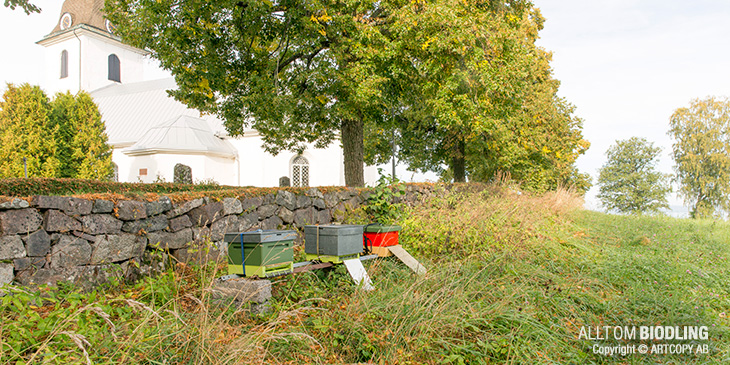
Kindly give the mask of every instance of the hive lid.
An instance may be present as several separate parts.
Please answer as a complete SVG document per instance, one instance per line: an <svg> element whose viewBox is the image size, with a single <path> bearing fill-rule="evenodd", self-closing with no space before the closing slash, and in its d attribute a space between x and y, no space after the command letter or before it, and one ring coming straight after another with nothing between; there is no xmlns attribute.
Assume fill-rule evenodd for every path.
<svg viewBox="0 0 730 365"><path fill-rule="evenodd" d="M399 231L403 228L397 225L389 225L374 224L365 226L364 231L370 233L379 233L390 232Z"/></svg>
<svg viewBox="0 0 730 365"><path fill-rule="evenodd" d="M305 234L309 235L310 234L324 236L360 235L362 235L363 231L363 225L308 225L305 228Z"/></svg>
<svg viewBox="0 0 730 365"><path fill-rule="evenodd" d="M292 230L256 230L256 231L233 233L228 233L223 236L226 243L233 243L240 242L242 234L244 243L259 243L268 242L287 241L294 240L297 236L296 232Z"/></svg>

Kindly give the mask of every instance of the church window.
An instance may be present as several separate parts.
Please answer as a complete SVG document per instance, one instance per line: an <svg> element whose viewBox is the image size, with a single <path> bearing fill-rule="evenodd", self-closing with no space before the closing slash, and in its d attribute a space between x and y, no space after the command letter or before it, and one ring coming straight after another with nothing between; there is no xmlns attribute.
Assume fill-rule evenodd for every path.
<svg viewBox="0 0 730 365"><path fill-rule="evenodd" d="M68 52L64 49L61 53L61 63L60 78L62 79L68 77Z"/></svg>
<svg viewBox="0 0 730 365"><path fill-rule="evenodd" d="M307 159L299 154L292 162L292 177L291 182L293 187L302 187L309 186L309 163Z"/></svg>
<svg viewBox="0 0 730 365"><path fill-rule="evenodd" d="M119 82L121 82L120 73L120 61L117 55L111 53L108 57L108 80Z"/></svg>
<svg viewBox="0 0 730 365"><path fill-rule="evenodd" d="M148 169L146 168L140 168L139 171L139 176L147 176L148 174Z"/></svg>
<svg viewBox="0 0 730 365"><path fill-rule="evenodd" d="M71 14L67 12L62 15L59 25L61 30L65 30L71 27L72 23L73 23L72 19Z"/></svg>
<svg viewBox="0 0 730 365"><path fill-rule="evenodd" d="M114 34L116 30L116 28L113 23L111 23L108 19L106 20L105 21L105 25L108 32Z"/></svg>
<svg viewBox="0 0 730 365"><path fill-rule="evenodd" d="M119 168L117 164L116 163L112 163L113 165L113 174L112 178L114 182L119 182Z"/></svg>

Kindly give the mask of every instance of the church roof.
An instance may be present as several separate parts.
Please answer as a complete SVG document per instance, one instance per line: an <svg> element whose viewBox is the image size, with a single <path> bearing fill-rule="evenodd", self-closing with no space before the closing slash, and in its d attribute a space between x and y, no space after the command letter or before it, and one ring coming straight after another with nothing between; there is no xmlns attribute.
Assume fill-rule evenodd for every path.
<svg viewBox="0 0 730 365"><path fill-rule="evenodd" d="M98 106L103 119L106 125L106 130L110 144L116 147L130 146L141 139L147 130L154 126L178 116L188 116L197 118L206 123L208 128L213 134L226 135L225 129L221 120L212 115L202 115L199 111L192 109L170 97L166 91L177 88L173 78L166 78L157 80L126 84L114 84L92 91L91 95Z"/></svg>
<svg viewBox="0 0 730 365"><path fill-rule="evenodd" d="M212 131L204 120L184 115L180 115L149 129L140 140L123 153L130 155L142 155L156 153L170 153L203 154L231 158L236 157L236 150L230 143L214 135Z"/></svg>
<svg viewBox="0 0 730 365"><path fill-rule="evenodd" d="M62 6L61 12L59 19L51 33L54 33L62 31L60 23L61 18L65 13L69 13L71 16L73 26L84 24L100 29L108 33L106 26L106 22L103 11L104 4L104 0L65 0Z"/></svg>

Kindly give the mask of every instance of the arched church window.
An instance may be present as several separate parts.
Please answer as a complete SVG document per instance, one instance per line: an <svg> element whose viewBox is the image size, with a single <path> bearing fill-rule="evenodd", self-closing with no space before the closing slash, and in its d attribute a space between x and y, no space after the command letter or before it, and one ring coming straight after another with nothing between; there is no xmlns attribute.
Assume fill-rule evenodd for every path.
<svg viewBox="0 0 730 365"><path fill-rule="evenodd" d="M61 60L60 65L61 63L60 78L62 79L68 77L68 54L67 50L63 50L61 53Z"/></svg>
<svg viewBox="0 0 730 365"><path fill-rule="evenodd" d="M115 163L111 163L113 164L113 168L112 181L117 182L119 182L119 168L117 164Z"/></svg>
<svg viewBox="0 0 730 365"><path fill-rule="evenodd" d="M299 154L292 162L292 174L291 185L295 187L302 187L309 186L309 163L307 159Z"/></svg>
<svg viewBox="0 0 730 365"><path fill-rule="evenodd" d="M121 82L120 73L120 61L117 55L111 53L108 57L108 80L119 82Z"/></svg>

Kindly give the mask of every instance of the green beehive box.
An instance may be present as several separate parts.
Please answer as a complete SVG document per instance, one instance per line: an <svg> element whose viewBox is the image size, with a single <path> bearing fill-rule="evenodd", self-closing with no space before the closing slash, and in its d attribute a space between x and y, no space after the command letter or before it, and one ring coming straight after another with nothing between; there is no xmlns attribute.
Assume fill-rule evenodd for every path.
<svg viewBox="0 0 730 365"><path fill-rule="evenodd" d="M309 225L305 227L305 253L309 255L343 256L358 255L363 251L363 226L359 225Z"/></svg>
<svg viewBox="0 0 730 365"><path fill-rule="evenodd" d="M228 262L230 274L237 274L264 276L259 273L253 272L265 272L277 268L290 265L293 261L293 242L296 237L296 233L291 230L267 230L265 231L257 231L238 233L230 233L225 235L224 239L228 246ZM245 262L246 269L244 272L243 262ZM243 253L240 251L243 242Z"/></svg>

